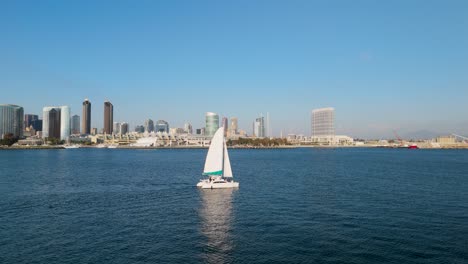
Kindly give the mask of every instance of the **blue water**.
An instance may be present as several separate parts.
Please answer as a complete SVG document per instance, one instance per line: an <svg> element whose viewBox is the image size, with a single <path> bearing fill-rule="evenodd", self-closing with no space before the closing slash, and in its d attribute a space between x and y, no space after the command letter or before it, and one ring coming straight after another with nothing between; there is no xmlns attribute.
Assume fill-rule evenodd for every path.
<svg viewBox="0 0 468 264"><path fill-rule="evenodd" d="M0 263L363 263L468 263L468 151L458 150L353 149L230 150L230 156L235 177L240 183L240 190L198 190L195 186L202 171L206 150L137 150L107 149L70 149L62 150L0 151Z"/></svg>

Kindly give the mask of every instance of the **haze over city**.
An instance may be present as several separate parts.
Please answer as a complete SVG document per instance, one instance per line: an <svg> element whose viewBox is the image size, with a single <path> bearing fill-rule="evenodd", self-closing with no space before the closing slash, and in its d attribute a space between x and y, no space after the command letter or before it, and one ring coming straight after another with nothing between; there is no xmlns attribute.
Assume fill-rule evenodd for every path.
<svg viewBox="0 0 468 264"><path fill-rule="evenodd" d="M168 120L174 127L180 127L188 120L195 128L204 126L204 112L213 111L222 116L239 117L239 127L250 131L252 121L261 114L270 113L273 136L279 136L280 132L310 134L311 109L333 106L336 110L336 133L365 138L392 138L394 129L403 135L424 136L428 134L468 134L467 104L468 90L468 1L393 1L388 3L373 1L264 1L242 1L230 2L208 1L188 1L148 2L113 1L85 2L13 1L0 4L0 72L1 102L22 105L25 113L42 114L42 107L50 105L69 105L73 114L81 115L82 101L87 97L94 104L92 126L102 128L103 102L110 99L114 106L114 121L126 121L133 126L143 124L147 118Z"/></svg>

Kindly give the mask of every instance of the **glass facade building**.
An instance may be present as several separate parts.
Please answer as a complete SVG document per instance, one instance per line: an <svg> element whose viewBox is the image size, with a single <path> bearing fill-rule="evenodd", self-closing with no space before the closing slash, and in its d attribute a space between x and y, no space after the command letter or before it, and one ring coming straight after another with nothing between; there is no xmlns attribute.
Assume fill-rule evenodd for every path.
<svg viewBox="0 0 468 264"><path fill-rule="evenodd" d="M43 121L42 138L58 138L62 140L66 140L69 136L71 131L70 120L70 107L66 106L62 106L58 107L43 107Z"/></svg>
<svg viewBox="0 0 468 264"><path fill-rule="evenodd" d="M234 117L232 118L231 119L230 132L232 135L236 135L238 132L238 118Z"/></svg>
<svg viewBox="0 0 468 264"><path fill-rule="evenodd" d="M33 124L33 122L39 119L38 116L39 115L29 114L25 114L24 117L24 129L28 128L29 127ZM33 128L35 129L34 126Z"/></svg>
<svg viewBox="0 0 468 264"><path fill-rule="evenodd" d="M214 136L215 132L219 129L219 115L218 115L215 113L211 112L207 112L205 116L206 117L205 128L205 135L208 136Z"/></svg>
<svg viewBox="0 0 468 264"><path fill-rule="evenodd" d="M24 111L23 107L15 105L6 104L2 104L0 107L0 137L3 139L5 135L12 133L14 137L22 137L23 135L24 115Z"/></svg>
<svg viewBox="0 0 468 264"><path fill-rule="evenodd" d="M71 118L71 134L76 134L74 135L80 134L80 116L76 115L73 115Z"/></svg>
<svg viewBox="0 0 468 264"><path fill-rule="evenodd" d="M85 99L82 105L83 105L82 116L82 133L85 134L90 134L91 132L91 102L87 99Z"/></svg>
<svg viewBox="0 0 468 264"><path fill-rule="evenodd" d="M158 120L156 124L156 128L155 126L156 132L164 132L169 133L169 126L168 122L167 122L163 120Z"/></svg>
<svg viewBox="0 0 468 264"><path fill-rule="evenodd" d="M265 137L265 130L264 117L259 117L258 119L257 117L254 123L254 132L253 130L254 136L259 137Z"/></svg>
<svg viewBox="0 0 468 264"><path fill-rule="evenodd" d="M334 141L335 132L334 127L334 120L335 116L334 112L334 108L328 107L330 108L326 108L316 109L312 111L312 140L319 143L332 144Z"/></svg>
<svg viewBox="0 0 468 264"><path fill-rule="evenodd" d="M104 103L104 133L107 134L112 134L113 130L113 106L111 102L107 101L105 102Z"/></svg>
<svg viewBox="0 0 468 264"><path fill-rule="evenodd" d="M154 124L153 120L149 119L148 118L145 122L145 131L149 133L150 133L154 131Z"/></svg>

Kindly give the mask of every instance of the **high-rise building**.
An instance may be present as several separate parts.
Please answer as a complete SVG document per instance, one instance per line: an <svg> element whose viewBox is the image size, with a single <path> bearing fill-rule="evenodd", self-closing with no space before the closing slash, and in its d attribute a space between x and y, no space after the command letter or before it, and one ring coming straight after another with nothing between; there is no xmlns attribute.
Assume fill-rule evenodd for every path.
<svg viewBox="0 0 468 264"><path fill-rule="evenodd" d="M329 107L329 108L314 109L312 112L312 138L315 142L331 144L334 140L335 133L334 128L334 108Z"/></svg>
<svg viewBox="0 0 468 264"><path fill-rule="evenodd" d="M97 135L98 133L98 129L96 128L92 128L91 131L91 135Z"/></svg>
<svg viewBox="0 0 468 264"><path fill-rule="evenodd" d="M137 125L135 128L135 132L142 133L144 133L145 129L143 125Z"/></svg>
<svg viewBox="0 0 468 264"><path fill-rule="evenodd" d="M113 106L111 102L107 101L105 102L104 103L104 133L107 134L112 134L113 130Z"/></svg>
<svg viewBox="0 0 468 264"><path fill-rule="evenodd" d="M66 106L61 106L57 107L43 107L43 121L42 138L55 138L65 140L69 137L70 133L70 107Z"/></svg>
<svg viewBox="0 0 468 264"><path fill-rule="evenodd" d="M215 132L218 130L219 126L219 116L215 113L211 112L207 112L205 116L206 118L205 131L205 135L208 136L214 136Z"/></svg>
<svg viewBox="0 0 468 264"><path fill-rule="evenodd" d="M66 140L69 138L71 130L70 127L70 107L66 106L61 106L60 109L60 139L62 140Z"/></svg>
<svg viewBox="0 0 468 264"><path fill-rule="evenodd" d="M232 135L236 135L238 132L238 119L237 117L233 117L232 119L231 117L230 133Z"/></svg>
<svg viewBox="0 0 468 264"><path fill-rule="evenodd" d="M113 134L117 135L120 134L120 129L121 123L119 122L114 122L113 125Z"/></svg>
<svg viewBox="0 0 468 264"><path fill-rule="evenodd" d="M156 124L155 130L157 131L155 132L164 132L169 133L169 126L168 122L167 122L163 120L158 120Z"/></svg>
<svg viewBox="0 0 468 264"><path fill-rule="evenodd" d="M32 124L34 121L38 120L38 115L30 114L25 114L24 117L24 129L29 128Z"/></svg>
<svg viewBox="0 0 468 264"><path fill-rule="evenodd" d="M185 133L189 134L193 134L193 129L191 124L189 123L185 123L184 125L184 129Z"/></svg>
<svg viewBox="0 0 468 264"><path fill-rule="evenodd" d="M228 128L228 119L227 117L223 117L222 120L222 122L221 123L224 129L224 136L227 136Z"/></svg>
<svg viewBox="0 0 468 264"><path fill-rule="evenodd" d="M16 105L6 104L2 104L0 107L0 136L2 140L6 134L11 134L15 137L23 137L23 129L24 121L23 123L24 115L24 111L22 107Z"/></svg>
<svg viewBox="0 0 468 264"><path fill-rule="evenodd" d="M258 118L257 117L254 123L254 129L253 133L255 137L265 137L265 130L264 117L262 116Z"/></svg>
<svg viewBox="0 0 468 264"><path fill-rule="evenodd" d="M91 102L87 99L85 99L83 103L82 120L82 133L85 134L91 134Z"/></svg>
<svg viewBox="0 0 468 264"><path fill-rule="evenodd" d="M38 131L42 131L43 129L43 120L41 119L37 119L39 120L35 120L31 122L32 127L33 125L34 130Z"/></svg>
<svg viewBox="0 0 468 264"><path fill-rule="evenodd" d="M153 132L154 130L154 123L152 119L147 119L145 122L145 131L149 133Z"/></svg>
<svg viewBox="0 0 468 264"><path fill-rule="evenodd" d="M203 128L199 128L201 129L196 129L196 134L199 135L205 135L205 129Z"/></svg>
<svg viewBox="0 0 468 264"><path fill-rule="evenodd" d="M54 138L59 139L60 137L60 123L61 119L60 114L60 109L53 108L49 111L48 112L48 128L47 126L48 132L48 138Z"/></svg>
<svg viewBox="0 0 468 264"><path fill-rule="evenodd" d="M122 135L126 135L128 132L129 127L128 123L124 122L123 121L120 125L120 134Z"/></svg>
<svg viewBox="0 0 468 264"><path fill-rule="evenodd" d="M76 134L80 134L80 116L76 115L73 115L71 118L71 134L78 135Z"/></svg>

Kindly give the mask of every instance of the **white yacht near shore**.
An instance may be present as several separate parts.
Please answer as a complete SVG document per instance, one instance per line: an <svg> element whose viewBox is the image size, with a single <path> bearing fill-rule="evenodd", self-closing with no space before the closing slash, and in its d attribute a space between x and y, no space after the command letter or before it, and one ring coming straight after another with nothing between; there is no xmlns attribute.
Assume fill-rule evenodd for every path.
<svg viewBox="0 0 468 264"><path fill-rule="evenodd" d="M203 175L209 176L208 178L200 180L200 181L197 185L197 187L204 189L239 188L239 183L234 181L225 138L224 135L224 128L220 127L216 132L212 139L207 155L205 163Z"/></svg>

